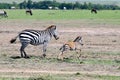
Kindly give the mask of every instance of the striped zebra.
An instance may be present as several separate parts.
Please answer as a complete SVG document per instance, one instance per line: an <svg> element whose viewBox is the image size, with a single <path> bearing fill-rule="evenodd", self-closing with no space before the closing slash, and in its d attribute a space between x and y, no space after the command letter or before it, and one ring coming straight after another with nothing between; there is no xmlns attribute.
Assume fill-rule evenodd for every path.
<svg viewBox="0 0 120 80"><path fill-rule="evenodd" d="M35 46L43 44L43 57L47 56L46 55L45 52L46 54L46 49L49 42L52 37L53 36L56 40L60 38L58 37L57 33L57 29L55 25L51 25L51 26L44 30L28 30L30 29L24 30L21 32L14 38L10 40L10 43L14 43L19 36L20 43L21 41L21 46L20 51L22 59L24 56L24 58L28 58L28 57L24 49L28 46L28 44L34 45Z"/></svg>
<svg viewBox="0 0 120 80"><path fill-rule="evenodd" d="M81 53L81 49L78 48L78 44L82 45L83 47L82 38L83 37L79 36L75 38L75 40L71 41L66 42L68 43L63 44L61 48L60 49L61 53L59 54L58 58L63 60L63 56L64 52L68 50L73 51L75 51L77 54L79 50ZM80 54L79 54L78 58L82 55Z"/></svg>

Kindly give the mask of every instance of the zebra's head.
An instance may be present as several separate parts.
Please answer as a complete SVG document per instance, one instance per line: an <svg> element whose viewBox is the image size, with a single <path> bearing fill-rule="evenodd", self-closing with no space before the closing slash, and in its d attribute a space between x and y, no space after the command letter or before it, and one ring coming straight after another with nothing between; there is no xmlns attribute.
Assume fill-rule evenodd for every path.
<svg viewBox="0 0 120 80"><path fill-rule="evenodd" d="M57 39L55 40L59 39L57 29L55 25L51 25L51 26L47 28L50 32L51 35L55 37L53 38Z"/></svg>
<svg viewBox="0 0 120 80"><path fill-rule="evenodd" d="M78 36L73 42L76 42L81 43L79 44L83 46L82 40L82 36Z"/></svg>

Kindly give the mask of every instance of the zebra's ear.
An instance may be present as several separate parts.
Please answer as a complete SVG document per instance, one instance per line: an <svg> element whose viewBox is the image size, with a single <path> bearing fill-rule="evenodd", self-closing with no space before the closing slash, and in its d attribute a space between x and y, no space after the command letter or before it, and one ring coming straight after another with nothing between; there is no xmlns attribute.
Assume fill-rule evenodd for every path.
<svg viewBox="0 0 120 80"><path fill-rule="evenodd" d="M54 24L55 28L56 30L56 26Z"/></svg>
<svg viewBox="0 0 120 80"><path fill-rule="evenodd" d="M56 29L56 25L52 25L52 28L53 26L55 30Z"/></svg>

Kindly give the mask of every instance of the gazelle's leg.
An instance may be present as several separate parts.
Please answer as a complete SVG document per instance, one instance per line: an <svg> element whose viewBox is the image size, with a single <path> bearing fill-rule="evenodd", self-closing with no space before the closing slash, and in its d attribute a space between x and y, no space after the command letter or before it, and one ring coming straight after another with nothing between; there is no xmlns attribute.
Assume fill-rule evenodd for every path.
<svg viewBox="0 0 120 80"><path fill-rule="evenodd" d="M79 57L81 57L82 53L81 55L81 48L80 51Z"/></svg>
<svg viewBox="0 0 120 80"><path fill-rule="evenodd" d="M64 60L63 59L63 52L59 54L58 59Z"/></svg>
<svg viewBox="0 0 120 80"><path fill-rule="evenodd" d="M77 49L75 50L78 55L77 58L79 59L81 56L81 49Z"/></svg>
<svg viewBox="0 0 120 80"><path fill-rule="evenodd" d="M66 45L64 45L60 48L61 52L58 57L58 59L64 60L63 59L63 54L65 50L66 52Z"/></svg>

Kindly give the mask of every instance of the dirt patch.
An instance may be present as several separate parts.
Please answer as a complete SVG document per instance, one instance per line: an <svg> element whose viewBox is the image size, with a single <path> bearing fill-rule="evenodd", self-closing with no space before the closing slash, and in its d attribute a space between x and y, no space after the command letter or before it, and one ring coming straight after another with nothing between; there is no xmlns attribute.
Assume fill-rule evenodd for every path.
<svg viewBox="0 0 120 80"><path fill-rule="evenodd" d="M0 73L6 72L15 73L41 73L60 74L73 74L77 72L79 72L85 74L90 74L109 75L113 75L119 76L119 69L120 65L116 61L115 63L116 59L119 63L120 57L120 53L119 55L120 49L120 30L119 25L105 24L104 23L98 24L94 23L92 24L85 21L78 20L76 21L58 21L60 22L52 21L41 21L31 20L27 21L21 20L13 20L7 21L8 20L5 21L7 24L4 23L4 21L0 21L0 47L0 56L1 54L0 61ZM19 50L20 46L19 40L14 44L9 44L10 39L14 38L19 32L25 29L37 29L41 30L47 28L43 26L47 26L50 25L52 24L56 24L59 32L60 37L61 38L57 41L53 39L51 40L48 46L47 53L47 58L45 61L43 58L43 60L38 57L42 55L42 46L33 46L29 45L26 49L27 54L36 56L29 59L25 59L17 58L15 59L10 57L20 56ZM83 39L84 46L81 47L82 51L82 57L79 59L84 62L82 64L74 62L61 62L55 60L60 52L59 49L62 45L64 43L68 41L69 40L73 40L77 36L80 35L84 38ZM104 64L94 64L93 62L89 62L95 60L102 60L107 62ZM74 52L66 52L65 57L75 56ZM75 60L75 57L70 57L74 60ZM113 62L115 64L109 64Z"/></svg>
<svg viewBox="0 0 120 80"><path fill-rule="evenodd" d="M37 70L31 70L27 69L23 70L16 69L8 70L10 69L5 70L7 69L3 70L0 70L0 73L5 73L3 72L12 73L21 74L19 73L26 74L31 74L29 73L35 74L39 73L40 74L76 74L77 73L90 75L88 74L93 75L94 75L98 74L102 76L103 75L115 76L119 76L119 73L111 72L109 72L105 71L107 72L101 71L91 71L93 72L85 71L49 71L43 70L45 71L41 70L43 71ZM28 77L30 77L29 75Z"/></svg>

